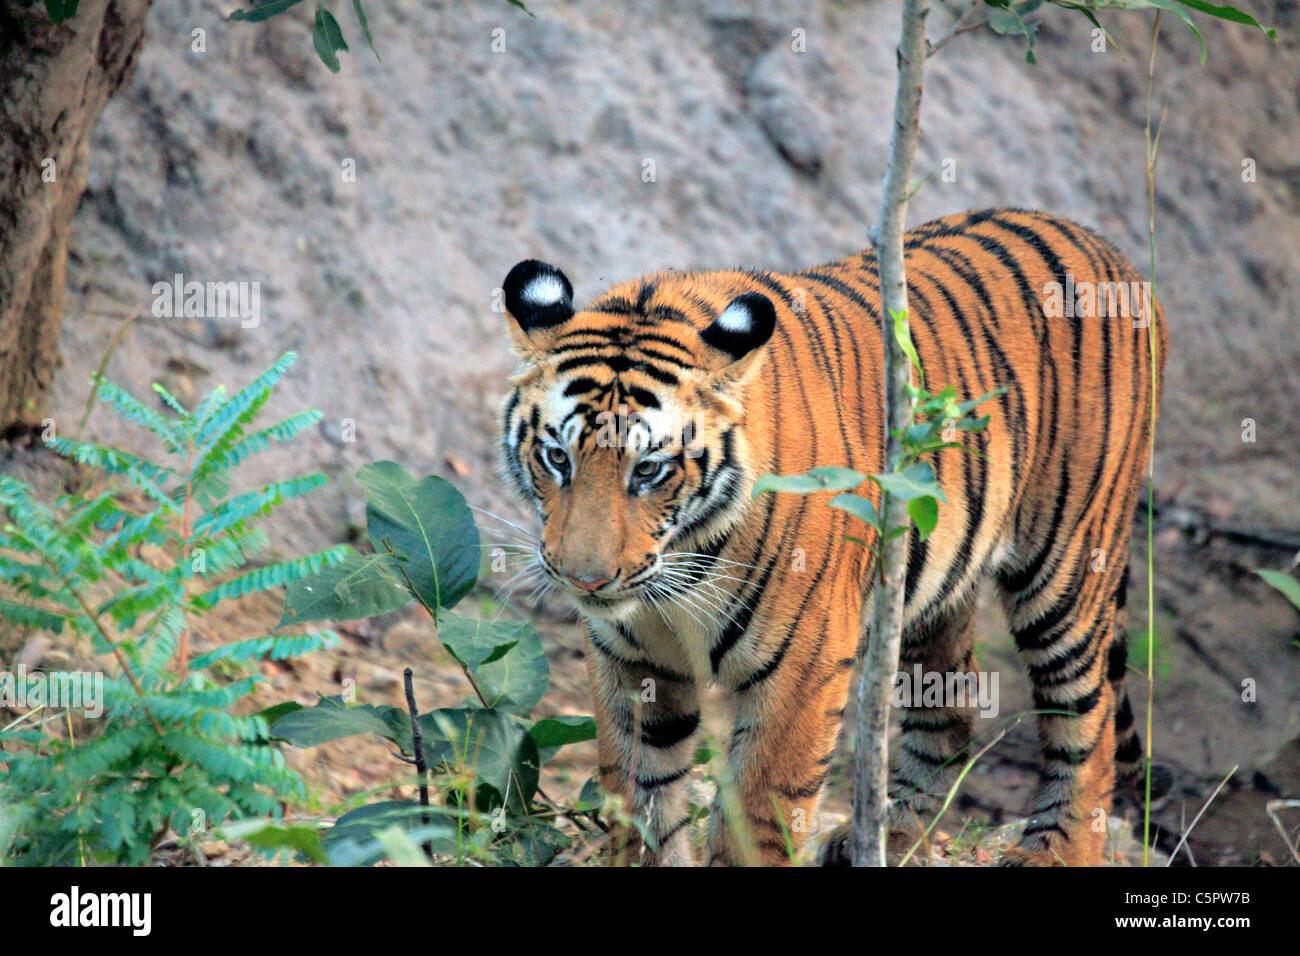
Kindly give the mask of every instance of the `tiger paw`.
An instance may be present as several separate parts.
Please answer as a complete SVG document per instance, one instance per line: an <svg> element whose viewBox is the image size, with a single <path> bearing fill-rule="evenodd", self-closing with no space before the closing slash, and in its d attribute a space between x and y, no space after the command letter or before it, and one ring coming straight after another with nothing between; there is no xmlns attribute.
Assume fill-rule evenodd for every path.
<svg viewBox="0 0 1300 956"><path fill-rule="evenodd" d="M1002 855L998 862L998 866L1009 867L1056 867L1066 865L1061 857L1050 849L1032 849L1021 847L1016 847L1008 850Z"/></svg>
<svg viewBox="0 0 1300 956"><path fill-rule="evenodd" d="M835 827L821 844L816 857L818 867L851 867L851 824L845 823ZM919 831L891 827L887 835L886 850L887 863L891 866L898 865L918 843ZM930 840L938 842L946 842L948 836L943 833L931 834ZM920 865L921 853L912 854L911 865Z"/></svg>

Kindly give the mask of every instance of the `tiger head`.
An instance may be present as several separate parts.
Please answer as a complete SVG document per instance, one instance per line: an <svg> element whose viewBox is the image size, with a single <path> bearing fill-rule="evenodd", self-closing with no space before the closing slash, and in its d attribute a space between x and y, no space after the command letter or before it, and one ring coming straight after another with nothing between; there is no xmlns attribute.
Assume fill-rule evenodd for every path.
<svg viewBox="0 0 1300 956"><path fill-rule="evenodd" d="M753 482L746 432L745 388L758 370L777 321L774 306L764 294L743 293L744 275L737 272L735 289L711 272L706 283L686 273L659 274L617 286L577 313L569 280L552 265L529 259L513 267L502 286L509 330L521 363L504 408L501 443L505 477L543 521L534 556L546 575L590 615L613 619L685 589L708 555L698 552L716 544L742 514Z"/></svg>

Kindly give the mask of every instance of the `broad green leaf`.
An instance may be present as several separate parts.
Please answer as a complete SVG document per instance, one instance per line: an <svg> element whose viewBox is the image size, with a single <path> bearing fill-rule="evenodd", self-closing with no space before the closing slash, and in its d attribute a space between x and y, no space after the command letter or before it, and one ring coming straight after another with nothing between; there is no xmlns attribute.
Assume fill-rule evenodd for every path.
<svg viewBox="0 0 1300 956"><path fill-rule="evenodd" d="M859 495L843 493L835 496L828 502L829 506L844 511L873 528L879 528L879 514L874 504L868 499Z"/></svg>
<svg viewBox="0 0 1300 956"><path fill-rule="evenodd" d="M446 768L453 772L466 771L474 773L477 809L487 811L504 804L512 813L523 814L537 787L540 761L536 745L524 726L508 714L498 710L479 708L439 709L421 716L426 762L430 768Z"/></svg>
<svg viewBox="0 0 1300 956"><path fill-rule="evenodd" d="M545 693L549 680L549 668L541 638L527 625L523 625L518 642L505 655L473 669L474 678L489 707L493 707L526 717Z"/></svg>
<svg viewBox="0 0 1300 956"><path fill-rule="evenodd" d="M298 747L310 747L341 738L373 733L398 744L410 751L409 718L406 713L389 706L362 705L346 706L339 697L322 698L318 704L309 708L305 707L285 714L274 721L268 731L274 737L283 739Z"/></svg>
<svg viewBox="0 0 1300 956"><path fill-rule="evenodd" d="M922 462L910 466L901 473L886 473L868 476L891 496L902 499L910 499L930 495L945 503L946 498L934 475L932 467L927 463Z"/></svg>
<svg viewBox="0 0 1300 956"><path fill-rule="evenodd" d="M322 6L318 6L313 29L313 43L320 59L332 72L339 73L340 67L338 52L345 52L349 49L342 35L338 22L329 10Z"/></svg>
<svg viewBox="0 0 1300 956"><path fill-rule="evenodd" d="M344 814L324 836L323 848L333 866L370 866L387 856L382 843L377 838L378 833L394 826L398 827L418 844L431 843L434 853L456 855L458 819L465 815L456 809L436 805L425 807L414 801L382 801L357 808Z"/></svg>
<svg viewBox="0 0 1300 956"><path fill-rule="evenodd" d="M351 553L340 562L312 575L290 582L286 588L284 612L278 626L323 620L338 621L356 620L394 611L409 603L414 595L403 585L389 555L365 555Z"/></svg>
<svg viewBox="0 0 1300 956"><path fill-rule="evenodd" d="M1296 608L1300 610L1300 581L1288 574L1266 569L1259 569L1254 572L1286 597Z"/></svg>
<svg viewBox="0 0 1300 956"><path fill-rule="evenodd" d="M322 845L320 832L313 827L304 825L276 823L258 819L230 822L218 828L217 833L221 838L233 842L244 842L257 848L270 851L290 849L313 864L328 865L329 861Z"/></svg>
<svg viewBox="0 0 1300 956"><path fill-rule="evenodd" d="M604 804L604 796L597 779L593 777L588 779L582 788L578 798L573 804L573 809L582 812L590 812L599 810Z"/></svg>
<svg viewBox="0 0 1300 956"><path fill-rule="evenodd" d="M834 466L824 466L811 469L805 473L781 476L773 474L764 474L754 484L752 495L755 499L760 494L770 491L800 494L810 494L825 491L842 491L858 487L865 479L866 475L851 469Z"/></svg>
<svg viewBox="0 0 1300 956"><path fill-rule="evenodd" d="M438 625L438 637L452 656L471 669L477 669L480 665L498 660L529 635L533 630L527 623L507 620L493 621L464 617L449 613L440 617Z"/></svg>
<svg viewBox="0 0 1300 956"><path fill-rule="evenodd" d="M1034 48L1038 23L1027 22L1022 18L1041 5L1041 0L1025 0L1025 2L1010 4L995 4L1000 8L990 15L988 23L991 29L1000 34L1007 35L1023 35L1027 40L1026 61L1031 64L1036 64Z"/></svg>
<svg viewBox="0 0 1300 956"><path fill-rule="evenodd" d="M254 716L260 717L267 723L268 727L286 714L305 709L303 705L295 701L285 701L268 707L257 712Z"/></svg>
<svg viewBox="0 0 1300 956"><path fill-rule="evenodd" d="M366 465L357 472L357 480L366 491L368 534L376 553L385 554L390 547L398 559L396 566L429 608L451 608L472 589L477 577L480 560L479 536L471 512L462 495L451 483L435 475L416 480L397 463L386 461Z"/></svg>
<svg viewBox="0 0 1300 956"><path fill-rule="evenodd" d="M538 749L540 761L545 764L562 746L596 739L596 725L594 717L586 716L558 716L539 720L530 728L529 733Z"/></svg>
<svg viewBox="0 0 1300 956"><path fill-rule="evenodd" d="M47 13L54 23L64 23L75 14L78 8L79 0L45 0L45 6Z"/></svg>
<svg viewBox="0 0 1300 956"><path fill-rule="evenodd" d="M937 526L938 516L938 502L934 497L929 495L910 499L907 503L908 512L916 526L919 534L920 540L925 541Z"/></svg>

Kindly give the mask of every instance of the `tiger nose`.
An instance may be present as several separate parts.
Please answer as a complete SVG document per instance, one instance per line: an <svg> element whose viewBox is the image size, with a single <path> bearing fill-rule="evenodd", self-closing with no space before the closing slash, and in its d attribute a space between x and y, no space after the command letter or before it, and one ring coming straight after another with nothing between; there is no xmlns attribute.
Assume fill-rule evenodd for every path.
<svg viewBox="0 0 1300 956"><path fill-rule="evenodd" d="M589 592L594 592L598 590L602 587L612 582L613 579L608 577L582 577L570 574L564 574L565 578L581 590Z"/></svg>

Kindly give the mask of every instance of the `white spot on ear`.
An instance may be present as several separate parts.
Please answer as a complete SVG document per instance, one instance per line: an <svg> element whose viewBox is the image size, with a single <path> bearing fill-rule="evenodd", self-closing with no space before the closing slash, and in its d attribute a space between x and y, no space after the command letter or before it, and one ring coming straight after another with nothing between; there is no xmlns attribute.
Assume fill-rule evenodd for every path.
<svg viewBox="0 0 1300 956"><path fill-rule="evenodd" d="M521 296L525 301L534 306L542 307L552 305L560 302L564 299L565 291L563 283L559 277L553 274L543 274L532 279L522 291Z"/></svg>
<svg viewBox="0 0 1300 956"><path fill-rule="evenodd" d="M722 313L716 321L717 325L728 332L739 333L745 333L751 329L754 320L748 309L744 304L733 302Z"/></svg>

